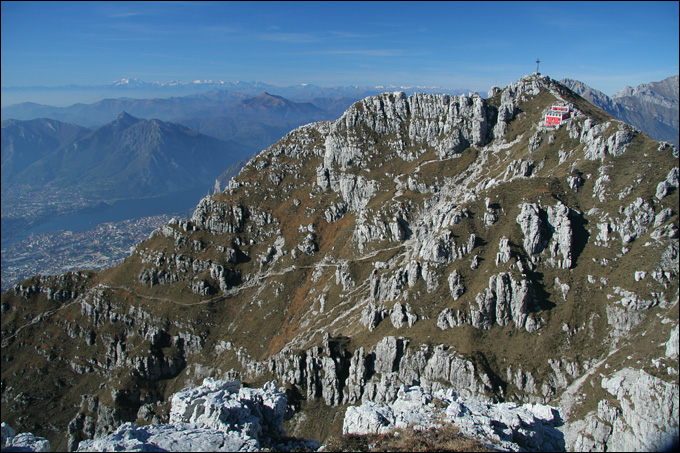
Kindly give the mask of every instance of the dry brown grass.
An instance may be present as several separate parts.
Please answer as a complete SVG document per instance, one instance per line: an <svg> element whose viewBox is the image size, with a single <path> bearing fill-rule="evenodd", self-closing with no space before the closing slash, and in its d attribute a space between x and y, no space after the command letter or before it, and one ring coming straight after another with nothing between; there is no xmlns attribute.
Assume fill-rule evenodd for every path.
<svg viewBox="0 0 680 453"><path fill-rule="evenodd" d="M462 452L490 452L495 451L478 441L462 436L457 427L451 424L444 424L438 427L425 430L416 430L411 427L404 429L396 429L384 434L374 434L358 435L352 434L344 435L340 438L331 438L324 447L324 451L335 452L346 451L369 452L435 452L439 451Z"/></svg>

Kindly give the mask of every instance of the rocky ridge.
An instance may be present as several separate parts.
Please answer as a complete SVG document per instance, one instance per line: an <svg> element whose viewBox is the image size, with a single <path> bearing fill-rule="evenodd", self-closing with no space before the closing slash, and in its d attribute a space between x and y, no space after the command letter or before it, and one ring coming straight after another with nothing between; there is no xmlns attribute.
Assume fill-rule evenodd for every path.
<svg viewBox="0 0 680 453"><path fill-rule="evenodd" d="M656 140L664 140L673 143L676 147L680 145L678 137L680 126L680 117L679 76L675 75L660 81L647 84L642 84L635 87L626 87L611 97L578 81L570 79L562 79L562 83L598 107L617 118L647 133Z"/></svg>
<svg viewBox="0 0 680 453"><path fill-rule="evenodd" d="M430 395L449 389L481 403L550 404L560 408L566 449L624 447L637 450L655 442L635 421L649 419L665 438L677 432L677 385L678 229L678 153L673 146L655 142L597 109L560 84L546 77L527 76L503 89L493 89L488 97L387 93L357 102L338 120L301 126L250 161L224 192L202 199L189 221L173 221L158 230L118 267L96 273L75 273L29 280L3 295L3 410L13 424L45 436L62 448L115 431L122 423L163 421L170 395L207 377L260 381L275 378L287 388L291 434L318 439L342 431L337 413L352 404L393 405L406 386L417 386ZM574 118L556 130L542 126L543 113L557 100L570 106ZM54 418L68 437L40 428L38 420L61 404L77 408ZM647 395L662 384L669 389L653 395L660 407L627 403L629 395ZM332 429L323 433L304 414L321 403L319 414ZM47 395L31 377L39 377L58 389ZM23 367L28 353L38 366ZM78 398L69 395L77 385Z"/></svg>

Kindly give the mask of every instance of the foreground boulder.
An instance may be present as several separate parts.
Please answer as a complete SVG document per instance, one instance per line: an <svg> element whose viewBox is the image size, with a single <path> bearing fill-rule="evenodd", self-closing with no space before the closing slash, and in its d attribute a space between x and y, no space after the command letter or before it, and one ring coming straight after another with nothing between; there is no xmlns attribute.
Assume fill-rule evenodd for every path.
<svg viewBox="0 0 680 453"><path fill-rule="evenodd" d="M281 450L303 447L314 449L319 446L312 441L282 444L282 439L285 435L283 420L286 409L286 398L276 387L276 382L269 382L261 389L242 388L238 381L217 380L206 378L201 387L184 389L173 396L169 424L151 425L139 427L132 423L124 423L112 434L97 439L84 441L79 444L77 451L230 451L248 452L269 448Z"/></svg>
<svg viewBox="0 0 680 453"><path fill-rule="evenodd" d="M14 430L10 426L3 422L1 426L2 434L2 451L5 452L17 451L30 452L50 452L50 442L44 438L36 436L31 433L21 433L17 435Z"/></svg>
<svg viewBox="0 0 680 453"><path fill-rule="evenodd" d="M562 420L557 409L540 404L490 403L471 398L459 398L453 390L440 390L434 395L428 393L418 386L404 386L399 390L397 400L390 406L367 402L355 407L349 407L344 417L343 434L382 434L397 428L405 428L409 426L425 430L446 423L454 424L459 428L462 435L479 440L495 448L507 451L565 451L564 435L555 427L562 425Z"/></svg>

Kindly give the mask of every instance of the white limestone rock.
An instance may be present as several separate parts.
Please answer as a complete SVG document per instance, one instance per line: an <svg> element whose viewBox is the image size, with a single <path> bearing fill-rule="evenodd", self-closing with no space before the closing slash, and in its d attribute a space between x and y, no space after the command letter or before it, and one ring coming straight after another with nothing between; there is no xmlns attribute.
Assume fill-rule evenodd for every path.
<svg viewBox="0 0 680 453"><path fill-rule="evenodd" d="M436 382L443 382L448 383L450 387L454 388L459 395L468 396L484 394L484 387L478 380L484 380L484 377L477 378L477 370L472 362L461 357L453 351L443 345L439 345L434 348L432 355L429 359L421 376L433 383Z"/></svg>
<svg viewBox="0 0 680 453"><path fill-rule="evenodd" d="M666 343L666 349L665 356L671 358L676 358L678 357L680 345L679 344L679 327L676 325L671 331L669 339Z"/></svg>
<svg viewBox="0 0 680 453"><path fill-rule="evenodd" d="M524 235L523 245L526 252L531 255L540 253L545 247L548 244L544 237L543 228L543 223L539 214L540 210L537 204L533 203L524 203L520 205L521 211L516 220L520 226Z"/></svg>
<svg viewBox="0 0 680 453"><path fill-rule="evenodd" d="M564 301L566 301L567 297L568 294L571 288L570 287L567 283L562 283L559 278L560 277L555 277L554 284L554 288L560 292Z"/></svg>
<svg viewBox="0 0 680 453"><path fill-rule="evenodd" d="M552 258L558 268L569 269L572 265L572 257L571 253L572 241L572 236L571 223L569 219L570 209L560 201L555 207L547 207L548 222L553 230L553 235L550 247ZM563 255L561 260L556 257L559 255Z"/></svg>
<svg viewBox="0 0 680 453"><path fill-rule="evenodd" d="M341 285L343 289L343 291L347 291L353 288L355 284L349 271L349 266L347 262L342 262L336 269L335 275L336 279L336 284Z"/></svg>
<svg viewBox="0 0 680 453"><path fill-rule="evenodd" d="M374 402L378 404L390 404L395 401L399 387L401 384L398 372L387 372L380 374L379 380L373 379L366 383L362 400L364 402Z"/></svg>
<svg viewBox="0 0 680 453"><path fill-rule="evenodd" d="M529 371L524 371L521 366L518 366L513 373L513 367L509 365L506 370L506 374L508 382L512 382L517 388L524 392L531 394L537 394L538 392L535 380L531 372Z"/></svg>
<svg viewBox="0 0 680 453"><path fill-rule="evenodd" d="M608 152L614 156L618 156L622 155L626 151L629 144L631 143L634 136L632 133L624 129L621 129L611 136L609 138L607 141L607 146ZM623 126L619 126L620 128Z"/></svg>
<svg viewBox="0 0 680 453"><path fill-rule="evenodd" d="M20 433L11 438L7 439L4 450L9 451L41 452L50 452L50 443L47 439L33 435L32 433Z"/></svg>
<svg viewBox="0 0 680 453"><path fill-rule="evenodd" d="M338 374L338 365L332 357L327 356L320 358L322 367L321 387L322 396L327 406L336 406L342 403L343 394L340 388L340 380Z"/></svg>
<svg viewBox="0 0 680 453"><path fill-rule="evenodd" d="M363 389L366 383L367 371L365 358L365 351L363 346L355 351L350 361L349 374L346 381L347 394L345 394L344 401L348 404L353 404L361 400Z"/></svg>
<svg viewBox="0 0 680 453"><path fill-rule="evenodd" d="M441 413L441 409L437 409L431 402L433 398L432 394L426 393L420 386L401 386L398 391L396 400L390 405L383 405L372 402L365 402L358 406L351 406L346 410L343 426L343 434L366 434L373 433L382 434L396 428L402 428L413 426L425 428L436 426L435 420Z"/></svg>
<svg viewBox="0 0 680 453"><path fill-rule="evenodd" d="M437 269L436 265L432 265L426 261L422 266L421 271L421 275L426 283L426 288L428 293L432 293L434 291L439 287L439 283L440 275Z"/></svg>
<svg viewBox="0 0 680 453"><path fill-rule="evenodd" d="M457 270L454 270L449 276L448 281L449 285L450 293L454 301L458 299L465 292L465 288L461 281L461 277Z"/></svg>
<svg viewBox="0 0 680 453"><path fill-rule="evenodd" d="M364 209L378 190L378 182L367 179L361 175L355 176L356 175L341 174L337 189L334 186L333 190L340 193L348 208L348 210L356 212Z"/></svg>
<svg viewBox="0 0 680 453"><path fill-rule="evenodd" d="M654 208L642 198L638 197L634 202L622 209L622 213L625 217L622 219L616 219L614 230L618 232L624 245L629 243L645 234L648 230L647 225L655 221Z"/></svg>
<svg viewBox="0 0 680 453"><path fill-rule="evenodd" d="M408 282L408 277L403 269L398 269L394 272L380 273L375 268L370 277L369 283L370 285L369 293L374 301L392 301L398 298L402 293Z"/></svg>
<svg viewBox="0 0 680 453"><path fill-rule="evenodd" d="M476 307L471 305L470 312L471 324L478 329L489 329L496 323L503 327L513 320L517 329L524 328L527 321L527 317L534 300L534 294L530 281L523 279L516 281L507 273L500 273L490 277L488 287L475 297Z"/></svg>
<svg viewBox="0 0 680 453"><path fill-rule="evenodd" d="M666 382L648 374L644 371L630 368L623 368L607 378L603 378L601 384L604 389L616 398L620 406L620 412L608 415L602 414L612 426L611 435L605 440L608 451L653 451L668 447L674 436L677 442L679 408L679 386L677 382Z"/></svg>
<svg viewBox="0 0 680 453"><path fill-rule="evenodd" d="M594 119L588 117L583 123L580 138L579 137L580 142L585 144L584 149L584 157L589 160L600 160L602 161L609 151L608 142L606 138L602 135L604 131L608 129L611 123L607 122L600 124L596 124Z"/></svg>
<svg viewBox="0 0 680 453"><path fill-rule="evenodd" d="M436 236L429 234L421 238L418 251L418 257L425 261L430 261L441 264L451 263L458 258L456 247L456 243L454 239L454 234L449 230L445 230Z"/></svg>
<svg viewBox="0 0 680 453"><path fill-rule="evenodd" d="M406 267L407 283L412 288L417 283L418 279L421 275L421 266L420 262L415 260L410 260Z"/></svg>
<svg viewBox="0 0 680 453"><path fill-rule="evenodd" d="M132 423L126 423L122 425L113 433L107 436L96 439L82 441L78 446L77 452L126 451L149 451L190 452L215 451L232 452L251 452L260 451L261 449L256 439L235 431L223 431L197 426L192 423L180 423L160 425L150 425L139 427Z"/></svg>
<svg viewBox="0 0 680 453"><path fill-rule="evenodd" d="M366 306L362 310L360 320L361 324L368 328L369 331L373 331L378 325L386 316L387 312L382 306L377 306L374 302L370 301L366 303Z"/></svg>
<svg viewBox="0 0 680 453"><path fill-rule="evenodd" d="M657 228L661 226L672 216L672 212L673 212L671 208L665 208L655 216L654 221L654 227Z"/></svg>
<svg viewBox="0 0 680 453"><path fill-rule="evenodd" d="M499 251L496 257L496 266L502 263L503 264L507 263L511 257L511 250L509 244L509 239L506 237L502 237L499 242Z"/></svg>
<svg viewBox="0 0 680 453"><path fill-rule="evenodd" d="M368 214L365 210L361 210L356 220L353 235L353 240L357 242L361 252L366 244L371 242L384 240L388 239L388 227L386 223L375 217L372 217L369 221Z"/></svg>
<svg viewBox="0 0 680 453"><path fill-rule="evenodd" d="M610 182L610 177L606 174L601 174L597 179L594 184L593 189L593 198L597 198L601 202L605 202L607 198L606 188L608 182ZM601 166L600 171L604 170Z"/></svg>
<svg viewBox="0 0 680 453"><path fill-rule="evenodd" d="M375 372L384 374L396 371L399 367L399 361L403 355L404 345L404 341L393 336L388 336L379 341L375 349L375 357L374 368Z"/></svg>
<svg viewBox="0 0 680 453"><path fill-rule="evenodd" d="M584 180L578 176L575 176L571 175L567 177L567 183L570 188L575 191L578 191L578 188L583 185Z"/></svg>
<svg viewBox="0 0 680 453"><path fill-rule="evenodd" d="M484 222L485 227L490 227L498 221L498 218L495 212L496 211L490 210L492 209L487 209L484 214L483 220Z"/></svg>
<svg viewBox="0 0 680 453"><path fill-rule="evenodd" d="M387 432L394 428L394 416L390 406L384 406L370 401L362 403L360 406L351 406L347 408L343 424L343 434L368 434L373 433L382 434Z"/></svg>
<svg viewBox="0 0 680 453"><path fill-rule="evenodd" d="M542 140L540 136L538 130L535 134L530 137L529 142L528 149L529 153L531 153L535 151L539 148L540 145Z"/></svg>
<svg viewBox="0 0 680 453"><path fill-rule="evenodd" d="M671 188L678 188L680 183L679 178L679 168L675 166L668 174L665 180L661 181L657 186L656 195L655 193L656 198L660 200L664 198L668 193Z"/></svg>
<svg viewBox="0 0 680 453"><path fill-rule="evenodd" d="M302 447L316 449L319 445L312 441L305 441L298 444L280 443L285 436L283 420L286 409L286 398L276 387L275 381L268 383L261 389L241 388L239 381L225 381L206 378L201 387L185 389L173 395L169 424L140 426L126 422L110 435L80 442L77 451L260 451L264 448L274 448L278 451Z"/></svg>
<svg viewBox="0 0 680 453"><path fill-rule="evenodd" d="M446 419L460 428L462 433L468 436L489 442L509 451L564 451L565 447L562 435L554 428L562 422L558 410L552 407L536 404L519 405L514 403L503 403L495 404L483 402L473 399L464 399L451 402L446 409Z"/></svg>
<svg viewBox="0 0 680 453"><path fill-rule="evenodd" d="M437 325L441 330L445 330L451 328L458 327L464 324L470 323L469 317L464 313L459 310L454 311L453 309L449 308L445 308L439 315L437 321Z"/></svg>
<svg viewBox="0 0 680 453"><path fill-rule="evenodd" d="M403 305L396 301L390 315L390 320L395 328L401 328L407 322L408 327L412 327L418 318L415 314L411 313L409 304Z"/></svg>
<svg viewBox="0 0 680 453"><path fill-rule="evenodd" d="M286 405L285 395L277 390L274 382L269 383L262 389L240 388L238 381L223 381L206 378L202 386L195 388L187 388L173 395L170 416L170 423L192 423L202 427L223 431L236 431L241 432L257 440L268 438L275 438L284 435L282 426Z"/></svg>
<svg viewBox="0 0 680 453"><path fill-rule="evenodd" d="M303 240L297 247L302 253L309 255L314 255L315 252L318 251L318 246L315 241L316 241L316 235L313 233L308 233Z"/></svg>
<svg viewBox="0 0 680 453"><path fill-rule="evenodd" d="M443 408L433 405L434 396L419 386L401 386L396 399L391 405L383 405L372 402L365 402L358 406L350 406L346 411L343 426L343 434L351 434L386 433L393 429L411 426L417 429L427 429L439 426L443 423L452 423L460 428L463 434L493 445L507 451L564 451L564 443L561 435L554 427L562 423L558 411L554 408L538 404L520 406L513 403L492 404L473 399L460 399L452 389L440 390L434 394L447 406Z"/></svg>

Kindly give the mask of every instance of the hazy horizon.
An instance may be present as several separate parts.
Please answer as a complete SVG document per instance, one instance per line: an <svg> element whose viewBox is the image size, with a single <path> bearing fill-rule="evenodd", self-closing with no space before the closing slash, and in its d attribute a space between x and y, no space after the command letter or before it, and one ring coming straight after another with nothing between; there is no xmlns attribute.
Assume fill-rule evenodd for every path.
<svg viewBox="0 0 680 453"><path fill-rule="evenodd" d="M418 85L485 92L493 85L502 87L536 70L536 58L541 58L540 72L558 80L566 77L579 80L611 96L625 87L657 81L678 73L678 2L426 2L46 2L2 1L1 69L2 87L104 85L123 78L135 78L149 82L190 81L198 79L258 81L282 87L308 83L320 86L409 86Z"/></svg>

